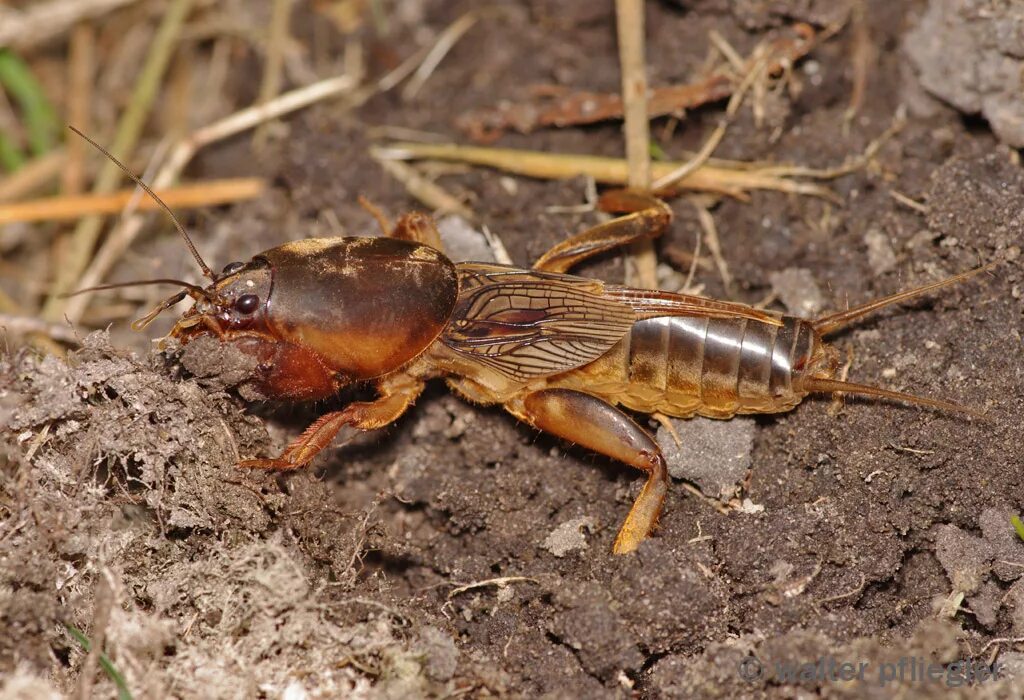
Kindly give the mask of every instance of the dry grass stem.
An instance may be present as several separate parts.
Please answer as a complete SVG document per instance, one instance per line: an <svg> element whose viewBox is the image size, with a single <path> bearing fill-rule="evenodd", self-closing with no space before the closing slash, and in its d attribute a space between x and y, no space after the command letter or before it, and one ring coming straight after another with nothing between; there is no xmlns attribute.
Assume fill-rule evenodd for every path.
<svg viewBox="0 0 1024 700"><path fill-rule="evenodd" d="M160 169L150 186L156 189L167 189L200 149L217 141L230 137L266 122L335 96L350 94L349 107L353 108L365 102L373 94L393 88L414 71L429 52L422 49L369 87L357 91L362 75L342 75L320 81L285 93L268 102L241 110L198 130L182 140L174 147L168 160ZM80 279L78 287L88 287L97 285L132 242L142 227L141 217L134 216L125 220L106 241ZM91 294L83 294L67 300L64 315L73 322L79 321L91 298Z"/></svg>
<svg viewBox="0 0 1024 700"><path fill-rule="evenodd" d="M68 70L68 83L70 87L67 106L67 123L74 125L86 134L92 132L91 105L93 93L93 78L95 62L95 31L91 25L83 23L75 27L71 34ZM72 138L66 143L67 163L61 174L61 192L66 195L77 195L84 191L86 186L86 151L87 145L82 139Z"/></svg>
<svg viewBox="0 0 1024 700"><path fill-rule="evenodd" d="M447 27L439 36L433 45L423 58L419 65L404 87L401 93L401 99L408 101L415 97L443 59L465 33L477 22L478 18L474 12L467 12Z"/></svg>
<svg viewBox="0 0 1024 700"><path fill-rule="evenodd" d="M848 123L857 115L862 107L871 70L875 65L877 50L871 37L869 24L867 20L867 7L865 1L861 0L854 3L851 13L851 25L852 33L850 51L850 60L852 72L852 86L848 106L843 118Z"/></svg>
<svg viewBox="0 0 1024 700"><path fill-rule="evenodd" d="M891 189L887 191L893 199L901 204L918 212L927 215L929 212L929 207L925 204L921 203L896 190Z"/></svg>
<svg viewBox="0 0 1024 700"><path fill-rule="evenodd" d="M516 174L543 179L567 179L579 176L587 176L602 184L627 185L629 169L625 160L581 154L567 154L446 144L431 144L407 142L398 142L374 149L379 157L398 160L431 159L460 162L489 167ZM819 197L839 204L843 203L834 192L818 184L792 179L781 172L785 166L737 166L706 163L676 183L670 192L657 192L668 196L679 190L704 191L746 200L748 190L772 190ZM657 180L683 165L677 162L659 161L651 164L652 174Z"/></svg>
<svg viewBox="0 0 1024 700"><path fill-rule="evenodd" d="M649 190L651 182L649 118L647 109L648 95L645 61L644 22L644 0L616 0L616 10L622 97L624 109L624 130L628 168L627 183L630 188L643 191ZM657 289L657 262L652 240L644 240L630 246L630 255L626 269L626 283L633 286Z"/></svg>
<svg viewBox="0 0 1024 700"><path fill-rule="evenodd" d="M524 576L507 576L478 581L459 586L451 591L448 595L449 600L468 591L491 586L495 586L503 588L512 583L523 582L527 582L539 585L539 583L536 579Z"/></svg>
<svg viewBox="0 0 1024 700"><path fill-rule="evenodd" d="M172 151L169 160L160 169L151 186L158 191L169 188L200 149L217 141L237 134L261 123L353 89L357 83L351 76L338 76L288 92L263 105L258 105L242 110L197 131L180 141ZM78 288L97 286L141 230L143 219L137 215L128 218L108 237L79 281ZM65 316L74 323L80 321L92 294L83 294L67 300L64 309Z"/></svg>
<svg viewBox="0 0 1024 700"><path fill-rule="evenodd" d="M440 213L452 213L457 214L470 221L475 219L473 212L452 195L435 183L423 176L413 167L400 161L384 159L373 156L381 167L404 186L410 195L434 211Z"/></svg>
<svg viewBox="0 0 1024 700"><path fill-rule="evenodd" d="M273 0L264 71L259 93L258 104L265 104L279 94L282 82L284 57L289 37L290 19L292 0ZM257 130L254 136L254 143L258 149L263 144L266 137L266 131L262 128Z"/></svg>
<svg viewBox="0 0 1024 700"><path fill-rule="evenodd" d="M713 260L725 287L728 296L732 297L732 278L722 252L716 226L708 206L703 202L690 198L696 210L701 227L704 233L704 237Z"/></svg>
<svg viewBox="0 0 1024 700"><path fill-rule="evenodd" d="M166 10L135 84L129 103L119 121L111 151L115 157L125 161L134 149L157 93L183 25L192 5L191 0L174 0ZM78 222L67 247L67 253L57 267L57 274L42 312L44 319L55 321L61 318L64 305L61 295L67 292L86 268L99 236L103 221L98 217L88 217ZM124 175L113 162L106 162L97 178L93 190L97 195L113 191Z"/></svg>
<svg viewBox="0 0 1024 700"><path fill-rule="evenodd" d="M51 0L47 2L25 3L25 9L18 10L0 6L0 48L9 47L17 50L37 48L42 44L62 35L80 21L99 17L121 7L137 2L137 0Z"/></svg>
<svg viewBox="0 0 1024 700"><path fill-rule="evenodd" d="M77 196L60 196L10 204L0 205L0 225L15 222L76 220L84 216L102 214L106 215L119 213L137 197L136 209L144 211L159 210L158 204L147 197L138 198L138 190L126 189L108 194L92 194ZM265 180L258 178L238 178L195 183L157 191L158 195L172 208L193 208L219 205L253 198L263 193L266 187Z"/></svg>
<svg viewBox="0 0 1024 700"><path fill-rule="evenodd" d="M724 137L730 122L740 108L746 93L755 82L763 76L767 67L767 60L762 58L752 64L731 97L724 115L710 136L699 151L688 161L678 168L664 176L658 178L651 187L655 190L663 190L671 188L707 162Z"/></svg>
<svg viewBox="0 0 1024 700"><path fill-rule="evenodd" d="M721 54L738 74L744 73L745 62L739 54L725 38L721 33L712 28L708 33L708 37L710 42Z"/></svg>

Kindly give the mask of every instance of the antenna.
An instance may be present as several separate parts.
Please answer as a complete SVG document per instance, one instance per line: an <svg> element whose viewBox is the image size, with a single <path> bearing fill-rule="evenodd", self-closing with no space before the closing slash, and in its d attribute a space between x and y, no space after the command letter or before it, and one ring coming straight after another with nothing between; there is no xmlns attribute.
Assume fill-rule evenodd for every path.
<svg viewBox="0 0 1024 700"><path fill-rule="evenodd" d="M185 229L168 206L161 200L151 188L105 148L73 126L69 125L69 129L82 138L103 154L122 170L133 182L144 190L168 215L183 238L188 248L205 276L212 280L217 278L209 267L203 260L194 244Z"/></svg>

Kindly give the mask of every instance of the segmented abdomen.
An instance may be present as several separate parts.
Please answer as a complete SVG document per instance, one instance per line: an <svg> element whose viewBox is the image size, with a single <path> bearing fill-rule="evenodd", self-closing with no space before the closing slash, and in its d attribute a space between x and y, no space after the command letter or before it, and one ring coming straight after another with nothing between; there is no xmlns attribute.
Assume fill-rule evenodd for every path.
<svg viewBox="0 0 1024 700"><path fill-rule="evenodd" d="M556 384L570 383L636 410L648 412L658 411L675 416L701 415L723 418L740 413L774 412L786 410L796 405L804 395L793 387L794 371L799 371L810 356L814 346L814 330L800 318L785 317L781 327L746 319L717 319L702 317L662 317L635 322L629 333L605 355L586 366L565 375Z"/></svg>

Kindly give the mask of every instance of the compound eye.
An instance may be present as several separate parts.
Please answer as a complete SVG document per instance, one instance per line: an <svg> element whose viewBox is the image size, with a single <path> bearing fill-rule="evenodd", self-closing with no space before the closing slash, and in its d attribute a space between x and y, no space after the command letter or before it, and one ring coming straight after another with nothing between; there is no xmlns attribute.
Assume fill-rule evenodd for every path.
<svg viewBox="0 0 1024 700"><path fill-rule="evenodd" d="M240 313L246 315L253 313L259 308L259 299L257 295L253 294L246 294L241 296L235 301L234 308Z"/></svg>
<svg viewBox="0 0 1024 700"><path fill-rule="evenodd" d="M222 275L230 275L235 273L239 271L244 268L245 264L241 262L231 262L224 267L222 271Z"/></svg>

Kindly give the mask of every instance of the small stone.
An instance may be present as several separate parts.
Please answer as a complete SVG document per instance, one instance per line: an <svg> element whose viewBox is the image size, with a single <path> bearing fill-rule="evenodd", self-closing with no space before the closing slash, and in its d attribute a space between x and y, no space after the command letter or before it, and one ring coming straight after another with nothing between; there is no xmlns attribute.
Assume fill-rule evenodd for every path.
<svg viewBox="0 0 1024 700"><path fill-rule="evenodd" d="M803 268L791 268L770 274L769 278L774 292L782 302L788 312L799 317L811 317L824 308L825 300L810 270Z"/></svg>
<svg viewBox="0 0 1024 700"><path fill-rule="evenodd" d="M463 217L456 215L447 215L438 220L437 224L445 250L447 256L455 262L465 261L496 262L493 252L484 234L476 229Z"/></svg>
<svg viewBox="0 0 1024 700"><path fill-rule="evenodd" d="M864 242L867 247L868 262L875 275L880 275L894 269L897 263L897 258L888 236L876 229L870 229L864 236Z"/></svg>
<svg viewBox="0 0 1024 700"><path fill-rule="evenodd" d="M717 420L705 418L670 419L680 439L679 445L664 426L659 428L656 438L666 459L670 476L692 482L707 496L728 501L738 492L740 483L751 466L755 421L748 417L737 417L730 420Z"/></svg>
<svg viewBox="0 0 1024 700"><path fill-rule="evenodd" d="M503 190L510 196L516 196L518 192L518 182L513 178L506 176L501 176L498 181Z"/></svg>
<svg viewBox="0 0 1024 700"><path fill-rule="evenodd" d="M765 509L764 504L756 504L749 498L744 498L741 503L740 512L753 515L763 513Z"/></svg>

